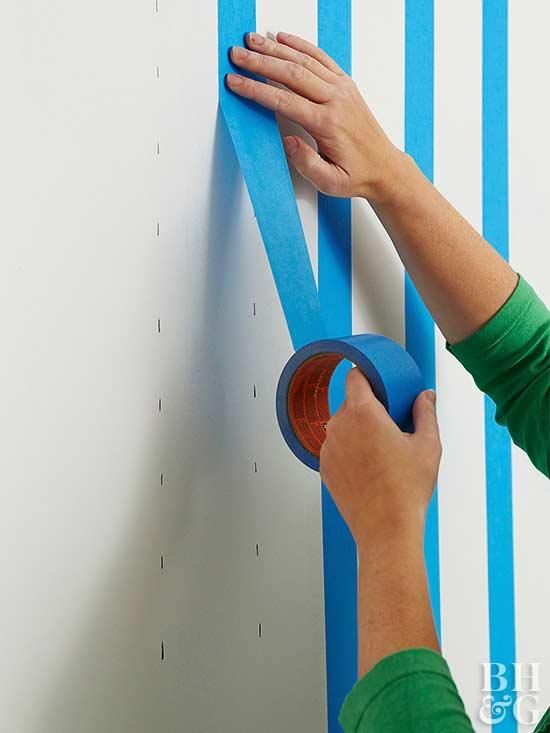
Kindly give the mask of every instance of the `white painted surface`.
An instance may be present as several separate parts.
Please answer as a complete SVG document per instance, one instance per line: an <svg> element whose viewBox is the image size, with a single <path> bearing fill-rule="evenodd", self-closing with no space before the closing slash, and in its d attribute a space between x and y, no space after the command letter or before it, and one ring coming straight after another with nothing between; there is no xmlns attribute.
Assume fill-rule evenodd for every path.
<svg viewBox="0 0 550 733"><path fill-rule="evenodd" d="M356 84L395 145L402 148L404 143L404 0L364 0L353 3L352 68ZM405 340L404 305L404 275L402 266L388 236L370 206L362 200L353 200L352 207L353 246L353 328L356 333L364 332L381 333L403 344Z"/></svg>
<svg viewBox="0 0 550 733"><path fill-rule="evenodd" d="M480 692L481 664L489 660L486 523L484 451L484 399L470 377L446 350L444 337L437 331L436 344L436 362L439 421L444 448L439 481L440 548L442 609L442 645L471 718L480 732L484 729L478 717L482 696ZM479 231L482 226L481 76L482 52L481 22L482 8L478 0L468 0L459 4L439 0L435 6L435 112L434 179L441 191Z"/></svg>
<svg viewBox="0 0 550 733"><path fill-rule="evenodd" d="M322 730L324 723L324 654L318 478L293 458L278 434L272 401L277 377L291 349L258 232L224 127L217 118L216 3L151 3L29 2L13 8L0 40L17 80L4 102L13 115L3 136L8 151L0 291L2 295L2 508L0 523L3 653L0 662L0 728L20 733L77 733L105 731L236 731Z"/></svg>
<svg viewBox="0 0 550 733"><path fill-rule="evenodd" d="M223 125L217 117L216 3L144 3L23 0L6 8L0 32L1 65L10 71L4 85L3 234L0 268L3 356L2 361L0 562L1 598L0 728L18 733L176 732L324 731L325 693L319 479L293 459L279 436L272 403L276 380L291 348L253 216ZM439 416L445 445L440 500L444 648L473 717L479 706L479 663L488 658L482 400L438 341ZM510 70L511 260L549 301L547 133L550 108L544 95L550 11L542 0L511 1ZM477 227L481 218L481 22L479 2L456 4L436 1L436 183ZM550 659L543 632L550 610L544 542L550 499L548 485L519 453L514 454L518 660L543 662L541 708L549 705ZM403 0L355 2L353 10L353 64L356 81L396 143L403 144ZM365 204L354 201L354 331L375 330L403 341L403 272L384 233ZM258 0L258 28L294 30L316 40L315 0ZM296 191L312 257L316 261L316 195L302 182Z"/></svg>

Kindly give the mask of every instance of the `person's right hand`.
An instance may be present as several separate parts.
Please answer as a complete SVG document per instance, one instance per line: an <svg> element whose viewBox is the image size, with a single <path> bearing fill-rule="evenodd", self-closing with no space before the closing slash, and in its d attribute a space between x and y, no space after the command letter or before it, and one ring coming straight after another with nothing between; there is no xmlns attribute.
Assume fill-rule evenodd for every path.
<svg viewBox="0 0 550 733"><path fill-rule="evenodd" d="M374 117L351 78L323 51L313 44L293 35L278 33L276 42L256 33L248 33L247 38L248 49L232 47L231 59L235 65L285 87L264 83L236 74L228 74L227 81L228 87L237 94L270 109L299 124L316 140L318 152L297 135L286 136L283 141L286 152L294 167L319 190L330 195L342 197L362 196L373 201L382 196L387 182L391 181L396 169L396 164L404 156L390 141Z"/></svg>
<svg viewBox="0 0 550 733"><path fill-rule="evenodd" d="M423 535L426 511L435 487L441 454L441 447L435 408L435 393L431 391L421 392L413 405L414 434L402 432L375 396L368 381L358 369L354 367L347 376L345 402L327 424L326 438L321 448L320 461L321 475L360 549L381 534L392 536L397 532L410 531L420 539Z"/></svg>

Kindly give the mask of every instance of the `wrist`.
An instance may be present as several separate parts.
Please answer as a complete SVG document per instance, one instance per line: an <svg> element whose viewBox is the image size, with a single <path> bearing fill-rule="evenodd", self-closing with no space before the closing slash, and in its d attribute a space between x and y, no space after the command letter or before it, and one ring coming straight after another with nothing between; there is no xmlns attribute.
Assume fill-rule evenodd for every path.
<svg viewBox="0 0 550 733"><path fill-rule="evenodd" d="M354 528L354 537L359 555L376 551L384 551L389 547L398 544L405 544L410 547L417 546L422 550L424 541L425 519L426 513L424 509L407 507L392 508L387 501L381 501L379 507L372 503L366 512L364 517Z"/></svg>
<svg viewBox="0 0 550 733"><path fill-rule="evenodd" d="M363 197L372 205L381 205L398 204L406 198L415 185L415 179L422 174L415 161L411 156L392 145L391 149L387 152L378 168L378 173L375 177L364 189Z"/></svg>

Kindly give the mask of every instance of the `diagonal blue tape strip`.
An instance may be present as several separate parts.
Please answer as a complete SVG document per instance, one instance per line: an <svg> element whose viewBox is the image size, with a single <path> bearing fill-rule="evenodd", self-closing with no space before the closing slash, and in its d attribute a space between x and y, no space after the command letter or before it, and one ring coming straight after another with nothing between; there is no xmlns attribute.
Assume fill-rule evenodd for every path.
<svg viewBox="0 0 550 733"><path fill-rule="evenodd" d="M294 348L298 349L306 343L324 336L324 327L321 319L318 295L305 238L278 126L273 114L253 103L241 99L227 89L224 81L226 74L237 70L230 61L229 52L232 45L243 45L245 34L256 27L255 0L218 0L219 97L221 109L231 137L250 196Z"/></svg>
<svg viewBox="0 0 550 733"><path fill-rule="evenodd" d="M434 158L434 0L406 0L405 69L405 147L429 179L433 180ZM406 348L418 365L424 377L424 388L436 388L435 337L433 320L410 279L406 274L405 281L405 314ZM425 552L431 602L438 636L441 637L439 542L438 500L437 490L428 509L425 540Z"/></svg>
<svg viewBox="0 0 550 733"><path fill-rule="evenodd" d="M515 607L511 443L507 430L495 423L495 404L486 396L485 404L486 501L487 509L488 578L490 659L504 665L507 688L500 694L508 696L512 706L516 697L513 664L516 660L515 635ZM509 255L508 129L508 0L484 0L483 8L483 232L485 237L506 260ZM497 726L500 733L516 733L518 728L510 706L508 716Z"/></svg>
<svg viewBox="0 0 550 733"><path fill-rule="evenodd" d="M322 485L323 559L324 565L328 733L336 733L341 730L338 720L339 711L346 696L357 680L358 672L357 599L357 559L355 543L327 488ZM330 334L352 334L351 301L351 255L352 249L351 200L334 198L318 194L318 272L321 312ZM351 73L351 0L318 0L318 43L347 73ZM346 374L350 364L342 364L336 371L330 383L330 411L334 413L344 399Z"/></svg>

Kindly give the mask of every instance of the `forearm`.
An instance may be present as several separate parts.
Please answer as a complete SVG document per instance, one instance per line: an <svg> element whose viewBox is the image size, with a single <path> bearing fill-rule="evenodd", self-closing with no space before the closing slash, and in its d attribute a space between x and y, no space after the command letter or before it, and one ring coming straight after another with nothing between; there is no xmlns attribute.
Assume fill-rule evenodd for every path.
<svg viewBox="0 0 550 733"><path fill-rule="evenodd" d="M408 525L385 530L379 522L378 527L366 535L366 540L358 547L359 561L359 597L358 601L359 631L359 672L362 677L381 659L397 651L415 647L425 647L439 652L439 647L430 603L423 549L423 528Z"/></svg>
<svg viewBox="0 0 550 733"><path fill-rule="evenodd" d="M493 316L506 301L516 286L517 275L506 262L452 206L427 179L410 157L397 151L370 202L383 225L390 236L404 265L431 314L448 341L455 344L476 331Z"/></svg>

